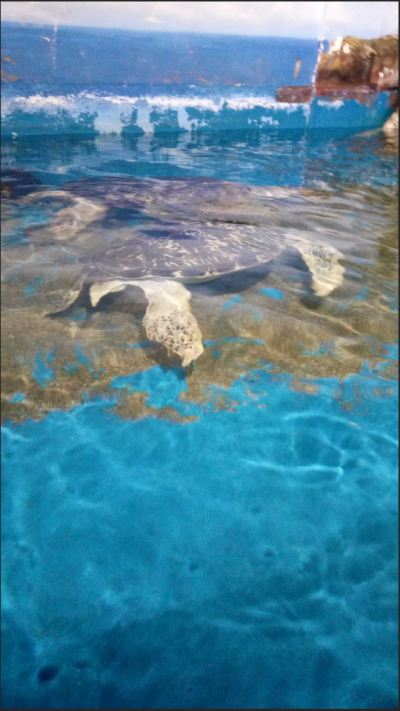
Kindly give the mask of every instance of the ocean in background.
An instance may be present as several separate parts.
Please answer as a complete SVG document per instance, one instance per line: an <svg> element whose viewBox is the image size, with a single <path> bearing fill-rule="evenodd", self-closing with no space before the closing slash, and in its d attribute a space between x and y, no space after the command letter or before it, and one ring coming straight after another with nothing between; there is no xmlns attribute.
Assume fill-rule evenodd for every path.
<svg viewBox="0 0 400 711"><path fill-rule="evenodd" d="M295 40L288 38L231 36L205 35L188 33L139 32L93 28L37 26L24 26L18 23L1 23L2 57L9 56L15 63L12 67L12 73L18 76L20 82L46 84L95 85L100 89L105 85L149 85L176 84L206 86L243 85L277 87L284 84L309 85L315 68L319 45L318 40ZM295 79L294 73L297 60L301 61L300 71Z"/></svg>

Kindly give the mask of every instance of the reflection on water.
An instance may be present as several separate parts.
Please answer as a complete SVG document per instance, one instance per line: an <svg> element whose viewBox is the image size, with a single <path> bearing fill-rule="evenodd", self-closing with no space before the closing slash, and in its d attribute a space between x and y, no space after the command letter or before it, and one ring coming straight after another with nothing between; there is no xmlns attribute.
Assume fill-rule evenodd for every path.
<svg viewBox="0 0 400 711"><path fill-rule="evenodd" d="M89 263L93 253L119 240L131 239L136 230L159 229L159 220L210 220L222 230L233 222L245 240L245 224L254 224L279 238L288 232L329 244L344 254L345 282L325 299L315 299L310 289L310 274L300 258L289 251L276 254L270 263L191 288L193 310L202 331L206 351L186 373L187 390L179 393L179 401L208 405L215 385L226 389L251 368L290 374L291 388L312 394L319 391L318 379L336 378L342 381L367 367L380 373L380 396L390 395L390 381L396 378L396 360L388 356L388 347L397 341L398 212L397 208L396 159L379 136L322 135L273 137L258 134L240 135L177 137L173 145L169 138L57 139L8 142L3 145L3 167L18 167L30 171L51 189L85 176L182 177L216 177L243 184L214 201L211 188L202 204L195 187L173 198L168 218L114 204L81 232L74 230L74 209L59 197L28 203L22 199L2 200L3 418L43 417L51 409L65 409L97 395L118 400L117 411L131 419L154 411L138 389L114 388L115 379L162 365L179 379L180 361L169 358L161 345L148 342L141 322L146 305L142 292L132 286L120 294L107 295L95 309L83 293L74 306L66 309L66 295L75 285L83 263ZM266 205L261 199L265 186L287 186L291 190L273 191ZM227 407L228 397L213 399L213 407ZM162 416L179 416L165 401ZM47 318L47 314L65 309L60 318ZM195 408L179 414L195 415ZM341 388L332 391L340 400Z"/></svg>

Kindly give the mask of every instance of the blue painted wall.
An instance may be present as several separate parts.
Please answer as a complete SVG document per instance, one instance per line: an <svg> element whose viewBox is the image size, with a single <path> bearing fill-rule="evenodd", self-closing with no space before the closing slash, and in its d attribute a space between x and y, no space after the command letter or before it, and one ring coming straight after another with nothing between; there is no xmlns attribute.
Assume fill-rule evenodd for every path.
<svg viewBox="0 0 400 711"><path fill-rule="evenodd" d="M14 23L2 23L2 36L2 135L6 138L13 135L88 134L114 133L135 136L151 133L255 129L266 131L282 129L341 128L360 130L381 126L391 112L388 92L371 96L368 105L355 100L337 99L333 101L312 98L302 103L288 103L275 100L276 90L282 86L312 86L320 44L318 40L163 33L65 27L27 26Z"/></svg>

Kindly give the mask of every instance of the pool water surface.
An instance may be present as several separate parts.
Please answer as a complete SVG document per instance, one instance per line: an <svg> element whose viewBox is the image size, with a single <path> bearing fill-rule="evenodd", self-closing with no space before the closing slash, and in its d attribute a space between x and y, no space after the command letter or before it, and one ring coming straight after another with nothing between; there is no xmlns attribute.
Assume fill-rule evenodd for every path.
<svg viewBox="0 0 400 711"><path fill-rule="evenodd" d="M351 135L341 132L251 132L92 138L69 137L8 140L2 144L2 168L26 170L51 189L81 177L216 178L270 190L274 200L269 225L328 243L343 253L344 283L323 300L313 297L308 270L296 254L283 253L267 266L191 287L192 307L203 333L204 352L188 369L147 338L141 322L146 305L136 289L105 297L96 309L82 303L51 319L46 314L60 311L88 244L104 246L127 231L152 226L150 218L111 210L105 221L89 226L83 247L68 240L68 225L57 242L49 240L49 226L63 203L56 198L29 203L20 197L2 200L2 358L3 708L397 708L398 354L398 223L397 156L378 133Z"/></svg>

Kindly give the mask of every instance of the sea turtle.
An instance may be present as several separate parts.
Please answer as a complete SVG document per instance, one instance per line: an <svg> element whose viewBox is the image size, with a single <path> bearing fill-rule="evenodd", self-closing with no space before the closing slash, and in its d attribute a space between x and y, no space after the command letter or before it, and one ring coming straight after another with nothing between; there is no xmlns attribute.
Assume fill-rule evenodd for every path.
<svg viewBox="0 0 400 711"><path fill-rule="evenodd" d="M46 198L63 200L73 203L57 212L48 231L49 235L69 241L92 223L100 220L116 210L122 211L122 219L142 215L164 220L229 222L248 224L270 223L274 215L293 214L293 224L297 224L297 211L304 198L299 190L279 187L259 187L212 178L138 178L121 176L83 178L62 184L58 189L36 191L23 199L22 204Z"/></svg>
<svg viewBox="0 0 400 711"><path fill-rule="evenodd" d="M107 293L120 291L131 285L142 288L148 303L143 322L149 339L163 344L168 351L180 355L184 368L203 353L202 334L189 305L191 294L186 285L213 280L221 276L258 266L275 258L289 246L298 249L312 276L312 288L317 296L326 296L343 282L344 267L338 261L343 255L333 247L324 243L305 240L300 232L283 230L270 217L280 200L296 200L296 194L286 189L263 189L214 179L145 179L104 177L78 180L64 185L61 190L36 192L31 199L53 196L72 199L73 205L59 211L50 228L57 237L83 235L90 224L102 219L110 208L120 208L155 217L153 221L133 226L124 236L105 245L87 249L80 258L82 267L76 287L67 294L65 308L74 304L86 284L93 308Z"/></svg>

